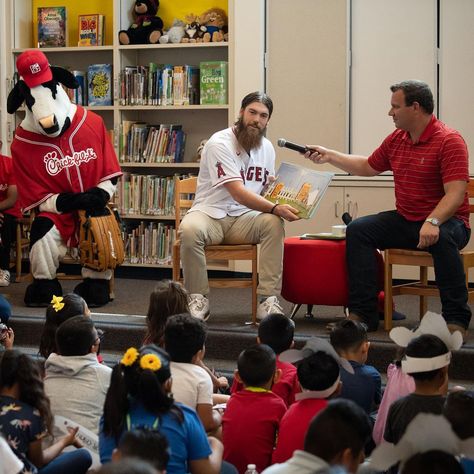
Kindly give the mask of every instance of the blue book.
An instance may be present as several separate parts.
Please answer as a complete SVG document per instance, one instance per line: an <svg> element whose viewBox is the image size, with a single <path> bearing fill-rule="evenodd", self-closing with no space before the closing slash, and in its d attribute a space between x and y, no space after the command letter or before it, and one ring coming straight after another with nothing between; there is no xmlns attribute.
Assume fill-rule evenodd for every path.
<svg viewBox="0 0 474 474"><path fill-rule="evenodd" d="M88 106L107 106L112 105L112 64L93 64L88 67L87 80L88 78Z"/></svg>

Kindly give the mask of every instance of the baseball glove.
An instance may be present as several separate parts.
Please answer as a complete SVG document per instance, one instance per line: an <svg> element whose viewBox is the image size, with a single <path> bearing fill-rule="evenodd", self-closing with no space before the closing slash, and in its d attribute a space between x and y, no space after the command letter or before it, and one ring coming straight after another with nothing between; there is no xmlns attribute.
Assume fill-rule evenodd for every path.
<svg viewBox="0 0 474 474"><path fill-rule="evenodd" d="M124 257L124 248L123 241L118 223L114 213L108 206L106 208L107 215L97 216L90 216L83 210L78 211L80 219L80 260L82 265L97 271L104 271L108 269L114 269L123 263Z"/></svg>

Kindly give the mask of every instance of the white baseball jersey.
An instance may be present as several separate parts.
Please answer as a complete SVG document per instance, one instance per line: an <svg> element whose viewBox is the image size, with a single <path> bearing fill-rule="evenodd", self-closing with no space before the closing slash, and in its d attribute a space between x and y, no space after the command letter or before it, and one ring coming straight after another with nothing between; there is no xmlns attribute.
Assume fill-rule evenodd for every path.
<svg viewBox="0 0 474 474"><path fill-rule="evenodd" d="M202 152L195 199L192 207L188 212L201 211L213 218L219 219L227 216L240 216L250 209L236 202L223 184L233 181L242 181L247 190L260 194L270 175L275 175L275 151L269 139L263 138L260 146L252 150L249 156L240 146L231 127L213 134L204 147Z"/></svg>

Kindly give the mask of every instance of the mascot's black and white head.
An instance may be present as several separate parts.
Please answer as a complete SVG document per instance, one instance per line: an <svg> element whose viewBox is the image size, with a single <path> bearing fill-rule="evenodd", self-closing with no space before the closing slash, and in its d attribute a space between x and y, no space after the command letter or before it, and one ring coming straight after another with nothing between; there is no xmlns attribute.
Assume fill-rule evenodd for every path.
<svg viewBox="0 0 474 474"><path fill-rule="evenodd" d="M71 103L60 83L73 90L80 86L72 73L60 67L50 66L44 53L38 50L29 50L19 55L16 62L17 70L21 78L16 84L8 96L7 107L8 113L13 114L24 102L26 107L25 119L19 124L24 130L52 137L58 137L68 129L76 112L76 105Z"/></svg>

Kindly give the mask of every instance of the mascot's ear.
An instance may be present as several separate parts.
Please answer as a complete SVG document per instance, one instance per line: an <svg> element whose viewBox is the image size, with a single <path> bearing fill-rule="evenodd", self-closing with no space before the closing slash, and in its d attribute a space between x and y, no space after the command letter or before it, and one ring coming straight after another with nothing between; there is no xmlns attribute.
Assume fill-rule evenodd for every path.
<svg viewBox="0 0 474 474"><path fill-rule="evenodd" d="M53 79L71 89L76 89L79 87L79 83L73 74L69 71L63 68L55 66L50 66L53 75Z"/></svg>
<svg viewBox="0 0 474 474"><path fill-rule="evenodd" d="M7 103L7 110L9 114L13 114L23 103L26 97L26 93L28 92L28 88L26 84L23 80L19 80L11 91L8 96Z"/></svg>

